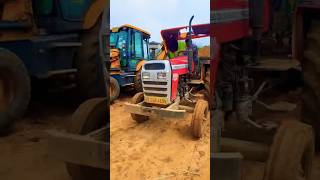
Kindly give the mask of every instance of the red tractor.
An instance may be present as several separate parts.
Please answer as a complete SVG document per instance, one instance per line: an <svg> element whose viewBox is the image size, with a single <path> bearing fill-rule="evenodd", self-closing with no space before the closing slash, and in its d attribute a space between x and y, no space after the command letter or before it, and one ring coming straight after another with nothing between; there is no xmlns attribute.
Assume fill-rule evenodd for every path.
<svg viewBox="0 0 320 180"><path fill-rule="evenodd" d="M260 95L275 86L281 81L284 74L288 75L293 69L301 73L300 62L291 58L285 58L281 55L277 57L273 54L262 55L269 34L274 34L275 28L272 23L278 20L276 16L276 6L285 1L257 0L211 0L211 48L213 53L210 63L210 98L209 96L211 119L211 136L213 155L213 176L217 179L242 179L241 170L241 159L265 162L264 180L274 180L311 179L312 164L314 153L314 137L312 127L296 120L269 119L269 121L261 121L254 117L259 106L269 111L268 116L272 115L274 111L295 111L295 105L288 103L284 106L279 106L280 103L268 104L259 99ZM304 83L305 92L303 98L302 113L305 121L317 128L319 132L318 110L320 89L318 86L316 66L319 59L318 51L319 29L319 4L309 1L298 5L297 11L291 11L296 18L296 22L293 30L294 54L301 60ZM287 33L278 33L291 35L292 27L288 26ZM291 18L287 17L287 24L291 24ZM289 75L289 80L295 78ZM290 46L291 36L288 40Z"/></svg>
<svg viewBox="0 0 320 180"><path fill-rule="evenodd" d="M203 128L203 124L209 117L208 108L208 104L206 100L204 100L204 95L196 94L196 92L204 88L204 74L205 66L209 67L209 62L204 60L199 61L197 54L197 47L192 43L192 39L207 37L209 36L209 30L210 26L208 24L191 26L191 24L193 17L189 21L189 26L163 30L161 32L165 47L167 51L175 52L176 56L174 58L165 60L152 60L145 63L142 68L141 76L143 88L143 92L137 94L132 98L132 102L127 104L128 110L131 114L133 119L139 123L146 121L149 116L158 116L168 118L184 118L187 112L193 112L192 127L192 132L193 136L199 138L202 136ZM178 52L178 40L185 40L187 48L184 50ZM182 31L188 29L187 33Z"/></svg>

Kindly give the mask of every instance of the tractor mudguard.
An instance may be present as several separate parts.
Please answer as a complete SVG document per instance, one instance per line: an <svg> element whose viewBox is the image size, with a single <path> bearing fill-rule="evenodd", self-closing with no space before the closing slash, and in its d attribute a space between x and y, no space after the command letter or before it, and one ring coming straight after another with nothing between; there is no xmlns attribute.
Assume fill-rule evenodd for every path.
<svg viewBox="0 0 320 180"><path fill-rule="evenodd" d="M136 66L136 71L139 71L141 69L145 62L145 60L143 60L139 62Z"/></svg>
<svg viewBox="0 0 320 180"><path fill-rule="evenodd" d="M96 23L102 14L107 4L107 0L96 0L89 8L85 15L84 19L83 28L83 29L88 30L86 29L91 29Z"/></svg>

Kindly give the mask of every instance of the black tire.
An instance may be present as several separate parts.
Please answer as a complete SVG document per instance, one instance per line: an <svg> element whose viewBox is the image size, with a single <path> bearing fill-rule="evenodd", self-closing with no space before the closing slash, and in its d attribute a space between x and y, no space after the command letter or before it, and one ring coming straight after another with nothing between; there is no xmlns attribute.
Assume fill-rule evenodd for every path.
<svg viewBox="0 0 320 180"><path fill-rule="evenodd" d="M109 92L110 96L110 102L112 102L118 98L120 93L120 87L118 82L115 78L111 77L110 78Z"/></svg>
<svg viewBox="0 0 320 180"><path fill-rule="evenodd" d="M304 83L302 97L302 110L301 114L302 118L302 121L313 126L315 133L316 141L315 139L317 150L320 150L320 113L319 109L320 105L320 79L319 81L320 73L320 51L319 53L320 45L320 20L312 20L311 25L306 37L305 43L304 58L301 62L302 63L303 79Z"/></svg>
<svg viewBox="0 0 320 180"><path fill-rule="evenodd" d="M314 156L314 140L312 127L303 123L296 121L284 121L277 131L272 144L266 166L264 174L264 180L311 180L312 170L312 164Z"/></svg>
<svg viewBox="0 0 320 180"><path fill-rule="evenodd" d="M99 32L101 21L99 20L94 27L81 33L80 40L82 44L77 50L74 66L77 68L77 73L76 75L77 79L77 83L79 90L80 94L84 99L88 98L97 97L101 97L105 96L104 88L105 84L101 67L102 65L99 54Z"/></svg>
<svg viewBox="0 0 320 180"><path fill-rule="evenodd" d="M136 121L138 123L142 123L148 120L150 118L147 116L131 113L131 115L132 119ZM133 104L137 104L143 101L144 100L144 96L143 92L138 92L140 93L135 94L133 98L131 99L131 103Z"/></svg>
<svg viewBox="0 0 320 180"><path fill-rule="evenodd" d="M79 106L72 116L70 123L67 129L69 133L82 134L86 134L94 130L98 129L102 127L107 126L107 118L108 114L107 109L107 102L106 98L94 98L88 100ZM94 180L107 179L108 175L107 170L100 169L87 166L80 165L68 163L65 164L69 173L73 180Z"/></svg>
<svg viewBox="0 0 320 180"><path fill-rule="evenodd" d="M141 67L140 70L136 72L136 75L134 79L134 87L136 92L143 92L142 82L141 77Z"/></svg>
<svg viewBox="0 0 320 180"><path fill-rule="evenodd" d="M198 100L195 106L194 111L192 118L191 126L192 132L193 137L197 138L201 138L203 134L204 126L204 119L206 119L208 115L208 102L204 100Z"/></svg>
<svg viewBox="0 0 320 180"><path fill-rule="evenodd" d="M22 117L27 109L30 101L31 95L31 87L30 78L27 70L24 64L20 58L13 53L5 49L0 48L0 77L4 83L5 92L7 99L6 108L10 117L16 119Z"/></svg>

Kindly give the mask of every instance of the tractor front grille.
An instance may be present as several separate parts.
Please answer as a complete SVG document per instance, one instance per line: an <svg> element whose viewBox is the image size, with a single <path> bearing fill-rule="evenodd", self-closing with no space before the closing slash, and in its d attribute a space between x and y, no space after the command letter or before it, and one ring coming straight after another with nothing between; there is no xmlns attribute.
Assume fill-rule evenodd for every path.
<svg viewBox="0 0 320 180"><path fill-rule="evenodd" d="M153 97L157 97L163 100L164 99L165 99L167 104L171 102L170 95L171 97L171 65L169 61L165 60L161 61L157 60L152 60L147 62L146 62L142 68L142 73L147 72L149 73L149 78L143 79L143 90L145 97L149 97L145 99L152 101L158 98L151 98ZM158 77L158 73L166 73L166 74L165 78L159 79ZM153 102L151 103L153 103L157 103Z"/></svg>
<svg viewBox="0 0 320 180"><path fill-rule="evenodd" d="M150 96L159 97L167 97L167 94L163 94L153 93L145 93L146 96Z"/></svg>
<svg viewBox="0 0 320 180"><path fill-rule="evenodd" d="M167 88L153 87L147 87L143 88L147 91L150 91L148 90L153 91L167 91Z"/></svg>
<svg viewBox="0 0 320 180"><path fill-rule="evenodd" d="M168 103L170 101L170 97L171 91L169 85L169 83L164 81L143 81L143 89L145 96L152 97L166 98Z"/></svg>
<svg viewBox="0 0 320 180"><path fill-rule="evenodd" d="M154 96L163 97L167 97L167 95L171 91L167 91L170 89L167 82L163 81L143 81L143 88L146 95L149 94L149 96ZM166 95L166 96L162 96L165 95Z"/></svg>
<svg viewBox="0 0 320 180"><path fill-rule="evenodd" d="M143 84L150 85L167 85L167 82L163 82L153 81L143 81Z"/></svg>

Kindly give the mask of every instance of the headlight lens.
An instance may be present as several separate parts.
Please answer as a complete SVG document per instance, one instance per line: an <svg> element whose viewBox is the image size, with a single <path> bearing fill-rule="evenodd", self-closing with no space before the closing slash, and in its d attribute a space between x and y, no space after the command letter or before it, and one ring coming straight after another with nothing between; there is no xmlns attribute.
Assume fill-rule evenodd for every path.
<svg viewBox="0 0 320 180"><path fill-rule="evenodd" d="M166 73L164 72L158 72L157 74L157 78L160 79L165 79L166 77Z"/></svg>
<svg viewBox="0 0 320 180"><path fill-rule="evenodd" d="M148 72L142 72L142 79L150 79L150 73Z"/></svg>

